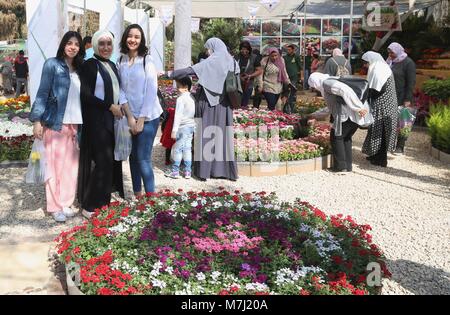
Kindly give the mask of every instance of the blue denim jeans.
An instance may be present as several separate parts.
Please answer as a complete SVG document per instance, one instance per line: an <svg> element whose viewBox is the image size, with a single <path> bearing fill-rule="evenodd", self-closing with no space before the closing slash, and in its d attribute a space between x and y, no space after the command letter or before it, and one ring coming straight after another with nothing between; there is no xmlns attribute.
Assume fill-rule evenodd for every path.
<svg viewBox="0 0 450 315"><path fill-rule="evenodd" d="M192 142L194 131L194 127L190 126L185 127L181 127L178 131L176 137L176 142L172 148L172 157L173 161L172 168L172 172L179 173L180 169L181 161L184 161L185 172L192 172Z"/></svg>
<svg viewBox="0 0 450 315"><path fill-rule="evenodd" d="M249 101L253 92L253 85L250 86L250 87L245 90L242 96L241 107L243 108L247 108L248 106Z"/></svg>
<svg viewBox="0 0 450 315"><path fill-rule="evenodd" d="M267 92L264 92L263 94L266 100L268 105L268 109L271 111L275 110L276 106L277 103L280 96L280 94L275 94Z"/></svg>
<svg viewBox="0 0 450 315"><path fill-rule="evenodd" d="M151 157L153 145L159 124L159 116L158 118L144 123L144 128L142 132L132 137L132 150L129 161L130 161L130 167L132 180L133 190L136 193L140 193L142 188L142 179L144 183L145 192L155 192L155 183Z"/></svg>

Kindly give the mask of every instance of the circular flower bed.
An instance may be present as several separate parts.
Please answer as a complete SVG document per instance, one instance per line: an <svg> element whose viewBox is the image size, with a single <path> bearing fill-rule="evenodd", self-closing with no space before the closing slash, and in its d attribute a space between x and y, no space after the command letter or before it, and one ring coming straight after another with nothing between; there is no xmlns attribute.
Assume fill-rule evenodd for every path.
<svg viewBox="0 0 450 315"><path fill-rule="evenodd" d="M97 210L94 217L90 221L61 234L56 240L61 263L77 263L80 267L80 290L86 294L296 294L377 294L377 288L366 285L367 265L374 262L380 263L383 278L389 276L380 249L372 243L369 226L356 224L351 217L344 218L340 215L329 218L321 211L307 203L297 200L293 203L279 202L274 194L229 192L220 187L218 192L173 192L168 190L150 194L129 205L116 202Z"/></svg>

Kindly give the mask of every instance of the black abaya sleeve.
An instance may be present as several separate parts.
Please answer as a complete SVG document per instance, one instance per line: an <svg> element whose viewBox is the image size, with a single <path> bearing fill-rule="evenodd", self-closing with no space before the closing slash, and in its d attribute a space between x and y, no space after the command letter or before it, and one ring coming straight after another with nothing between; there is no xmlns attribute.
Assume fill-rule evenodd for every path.
<svg viewBox="0 0 450 315"><path fill-rule="evenodd" d="M190 67L185 68L176 70L173 71L171 76L169 77L172 79L176 80L181 78L184 77L191 75L195 75L195 71Z"/></svg>

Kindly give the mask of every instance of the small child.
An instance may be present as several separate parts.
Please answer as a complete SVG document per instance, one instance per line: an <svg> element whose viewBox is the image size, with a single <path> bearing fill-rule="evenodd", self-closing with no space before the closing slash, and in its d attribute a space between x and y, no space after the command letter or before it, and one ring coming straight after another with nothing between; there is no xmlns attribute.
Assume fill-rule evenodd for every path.
<svg viewBox="0 0 450 315"><path fill-rule="evenodd" d="M161 124L162 135L160 141L160 142L165 149L165 165L170 165L172 164L170 158L171 154L171 150L176 141L171 138L171 136L173 125L175 114L175 108L167 108L166 110L165 108L164 118Z"/></svg>
<svg viewBox="0 0 450 315"><path fill-rule="evenodd" d="M177 88L179 93L176 104L174 123L173 124L171 138L177 141L172 148L172 160L173 160L171 172L166 174L167 177L176 178L180 178L180 169L181 161L184 161L185 178L191 178L192 160L192 141L195 128L195 122L194 118L195 112L195 102L190 92L192 84L190 77L184 77L176 81Z"/></svg>

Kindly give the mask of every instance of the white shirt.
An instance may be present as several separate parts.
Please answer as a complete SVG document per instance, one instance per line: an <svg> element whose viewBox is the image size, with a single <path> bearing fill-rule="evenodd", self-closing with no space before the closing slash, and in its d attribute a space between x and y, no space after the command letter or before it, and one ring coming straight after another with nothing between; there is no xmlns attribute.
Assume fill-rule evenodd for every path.
<svg viewBox="0 0 450 315"><path fill-rule="evenodd" d="M104 100L105 96L104 86L104 81L100 73L98 71L97 74L96 83L94 95L98 98L102 100Z"/></svg>
<svg viewBox="0 0 450 315"><path fill-rule="evenodd" d="M145 117L147 122L160 117L163 111L158 99L157 92L158 85L156 69L150 56L146 56L145 71L143 64L144 58L139 56L135 58L134 64L130 66L128 55L123 55L122 60L118 65L118 68L121 81L120 104L122 105L128 103L129 106L132 113L135 118Z"/></svg>
<svg viewBox="0 0 450 315"><path fill-rule="evenodd" d="M363 104L359 99L354 91L347 85L337 80L333 80L331 87L331 94L341 96L347 106L342 106L341 121L344 122L349 119L360 126L364 126L368 123L366 122L371 119L370 109L368 103L366 102ZM364 109L368 111L365 117L361 117L358 112L358 111ZM323 96L326 98L326 95Z"/></svg>
<svg viewBox="0 0 450 315"><path fill-rule="evenodd" d="M190 126L195 126L194 115L195 117L195 102L190 92L184 92L177 98L176 107L173 126L172 133L176 133L181 127Z"/></svg>
<svg viewBox="0 0 450 315"><path fill-rule="evenodd" d="M63 120L63 124L83 124L82 117L81 109L80 92L80 86L81 86L79 77L77 73L73 72L70 75L70 86L69 88L67 102Z"/></svg>

